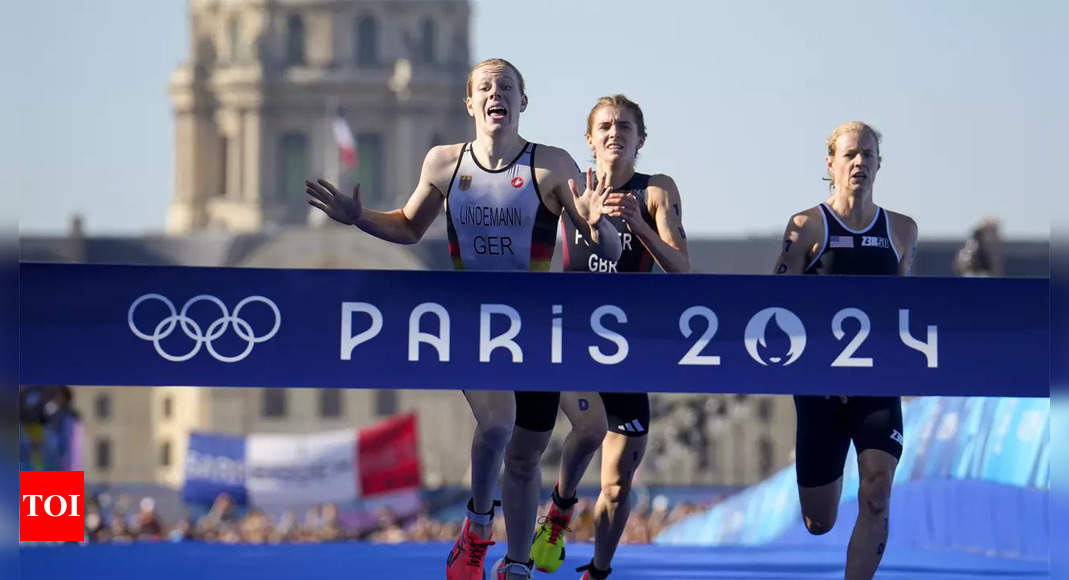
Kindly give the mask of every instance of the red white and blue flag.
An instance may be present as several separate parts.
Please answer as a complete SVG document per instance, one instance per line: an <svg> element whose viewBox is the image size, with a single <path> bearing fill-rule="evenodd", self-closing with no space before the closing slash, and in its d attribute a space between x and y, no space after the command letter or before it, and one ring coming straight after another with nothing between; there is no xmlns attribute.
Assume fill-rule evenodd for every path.
<svg viewBox="0 0 1069 580"><path fill-rule="evenodd" d="M854 248L854 236L849 236L831 235L829 241L829 248Z"/></svg>

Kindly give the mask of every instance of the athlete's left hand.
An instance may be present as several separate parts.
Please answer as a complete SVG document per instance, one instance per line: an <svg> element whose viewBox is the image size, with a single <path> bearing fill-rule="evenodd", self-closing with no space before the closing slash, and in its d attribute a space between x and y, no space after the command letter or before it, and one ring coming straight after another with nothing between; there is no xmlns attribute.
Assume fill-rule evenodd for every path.
<svg viewBox="0 0 1069 580"><path fill-rule="evenodd" d="M639 229L644 227L648 227L642 217L638 199L631 192L625 193L610 193L605 201L605 205L608 210L607 215L621 219L627 226L629 231L637 234Z"/></svg>

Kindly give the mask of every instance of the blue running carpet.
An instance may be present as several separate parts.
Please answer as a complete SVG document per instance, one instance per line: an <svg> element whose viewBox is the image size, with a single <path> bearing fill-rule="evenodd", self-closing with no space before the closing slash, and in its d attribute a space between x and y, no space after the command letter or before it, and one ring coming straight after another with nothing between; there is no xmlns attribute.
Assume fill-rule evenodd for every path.
<svg viewBox="0 0 1069 580"><path fill-rule="evenodd" d="M145 543L125 545L108 544L47 546L23 545L20 551L20 578L30 580L77 578L175 580L284 580L297 579L328 580L435 580L444 578L444 562L450 547L449 543L388 545L361 543L262 545L229 545L194 543ZM624 545L618 551L611 580L694 579L781 580L842 579L845 546L813 546L707 547L640 545ZM1047 561L988 557L977 553L921 550L889 547L876 579L883 580L915 580L1050 579ZM590 560L592 544L573 544L568 546L566 562L552 575L535 572L535 579L577 580L580 575L572 570ZM487 558L487 567L504 554L504 543L493 546Z"/></svg>

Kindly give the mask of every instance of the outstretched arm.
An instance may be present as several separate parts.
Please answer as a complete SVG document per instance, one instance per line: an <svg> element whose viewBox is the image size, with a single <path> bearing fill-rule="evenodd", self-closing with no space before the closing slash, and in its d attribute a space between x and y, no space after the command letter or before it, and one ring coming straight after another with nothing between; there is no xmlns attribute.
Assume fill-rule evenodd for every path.
<svg viewBox="0 0 1069 580"><path fill-rule="evenodd" d="M418 242L442 210L444 204L446 183L459 153L453 150L457 145L433 147L425 158L417 186L403 207L389 211L381 211L364 208L360 199L360 185L355 186L352 195L346 195L339 192L334 185L325 180L306 181L306 191L309 196L308 203L324 212L334 220L346 225L353 225L378 238L395 243L410 244Z"/></svg>
<svg viewBox="0 0 1069 580"><path fill-rule="evenodd" d="M616 261L622 254L623 248L618 231L612 221L604 218L610 209L604 205L610 189L611 176L599 176L598 184L594 184L592 171L588 169L585 176L585 190L580 192L578 184L582 177L577 173L578 168L567 153L557 149L560 153L556 162L556 172L572 176L566 180L561 179L554 187L554 194L561 204L563 213L567 214L584 238L591 241L594 251L603 258Z"/></svg>

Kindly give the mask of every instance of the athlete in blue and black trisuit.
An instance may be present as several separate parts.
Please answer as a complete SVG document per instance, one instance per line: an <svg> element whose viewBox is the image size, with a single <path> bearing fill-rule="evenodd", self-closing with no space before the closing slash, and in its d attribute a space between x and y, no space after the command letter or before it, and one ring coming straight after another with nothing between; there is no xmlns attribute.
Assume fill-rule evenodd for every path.
<svg viewBox="0 0 1069 580"><path fill-rule="evenodd" d="M845 576L847 580L872 578L885 550L889 527L889 503L892 480L903 446L903 423L900 397L794 396L797 415L796 468L802 512L807 529L814 534L825 534L835 523L842 486L842 474L851 440L857 449L860 476L859 513L848 548ZM879 133L865 123L849 122L837 127L828 139L826 161L831 183L831 195L825 202L793 215L788 223L775 269L776 274L839 275L909 275L916 249L917 225L911 217L874 205L873 184L880 166Z"/></svg>

